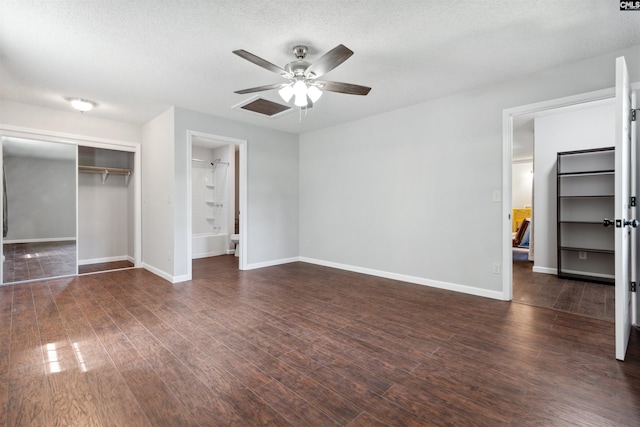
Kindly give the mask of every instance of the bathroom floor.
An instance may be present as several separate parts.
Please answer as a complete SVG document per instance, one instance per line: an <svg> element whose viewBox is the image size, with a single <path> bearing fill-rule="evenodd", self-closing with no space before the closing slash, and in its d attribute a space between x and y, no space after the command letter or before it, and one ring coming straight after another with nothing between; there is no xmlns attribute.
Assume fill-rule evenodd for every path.
<svg viewBox="0 0 640 427"><path fill-rule="evenodd" d="M222 255L218 256L196 259L192 260L192 279L208 278L219 274L228 272L238 268L238 258L233 255Z"/></svg>
<svg viewBox="0 0 640 427"><path fill-rule="evenodd" d="M56 242L3 244L3 251L5 258L3 265L3 283L10 283L52 277L76 274L76 241L60 241Z"/></svg>
<svg viewBox="0 0 640 427"><path fill-rule="evenodd" d="M513 302L521 303L561 311L612 322L615 320L615 287L610 285L562 279L554 275L532 272L533 262L527 260L527 257L521 254L514 253L513 264Z"/></svg>

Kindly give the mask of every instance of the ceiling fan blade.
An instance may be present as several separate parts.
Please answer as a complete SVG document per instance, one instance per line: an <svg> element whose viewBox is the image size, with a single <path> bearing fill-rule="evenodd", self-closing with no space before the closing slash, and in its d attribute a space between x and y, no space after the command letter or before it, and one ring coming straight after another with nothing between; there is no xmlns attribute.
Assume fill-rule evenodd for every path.
<svg viewBox="0 0 640 427"><path fill-rule="evenodd" d="M240 90L234 92L234 93L239 94L244 94L253 93L257 92L270 90L275 89L279 89L287 85L289 83L280 83L278 84L273 84L256 87Z"/></svg>
<svg viewBox="0 0 640 427"><path fill-rule="evenodd" d="M353 55L353 51L352 51L343 45L339 45L322 56L319 60L314 63L305 71L305 75L309 78L317 78L327 73L335 68Z"/></svg>
<svg viewBox="0 0 640 427"><path fill-rule="evenodd" d="M251 53L244 50L234 50L233 53L257 65L275 73L285 76L289 74L283 69Z"/></svg>
<svg viewBox="0 0 640 427"><path fill-rule="evenodd" d="M370 87L362 86L353 84L337 82L327 81L316 81L320 86L323 90L340 93L356 95L367 95L371 89Z"/></svg>

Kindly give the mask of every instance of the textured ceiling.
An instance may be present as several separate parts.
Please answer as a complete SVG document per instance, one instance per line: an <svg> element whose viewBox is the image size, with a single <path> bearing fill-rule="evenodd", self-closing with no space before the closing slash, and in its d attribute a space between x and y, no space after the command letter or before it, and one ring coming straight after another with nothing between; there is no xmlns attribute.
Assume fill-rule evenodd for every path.
<svg viewBox="0 0 640 427"><path fill-rule="evenodd" d="M615 0L549 0L383 1L199 0L89 0L0 0L0 98L57 109L70 109L63 98L73 96L91 99L100 105L90 115L142 125L172 105L271 128L298 133L341 123L497 82L611 51L640 44L640 12L621 12ZM340 43L356 52L350 59L322 78L373 87L368 97L326 93L302 121L297 113L266 119L231 107L250 97L234 94L234 90L280 82L284 79L232 54L233 50L244 49L282 67L293 59L291 48L297 44L308 44L310 63ZM278 101L275 91L260 94Z"/></svg>

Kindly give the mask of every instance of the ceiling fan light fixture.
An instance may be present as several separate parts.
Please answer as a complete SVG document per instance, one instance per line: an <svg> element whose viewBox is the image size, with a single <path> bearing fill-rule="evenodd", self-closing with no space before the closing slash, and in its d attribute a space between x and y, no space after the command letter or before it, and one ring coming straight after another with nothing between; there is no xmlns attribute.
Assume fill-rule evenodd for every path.
<svg viewBox="0 0 640 427"><path fill-rule="evenodd" d="M292 85L287 85L283 87L278 91L278 92L280 96L285 102L289 102L291 98L292 98L294 94L294 89L293 91Z"/></svg>
<svg viewBox="0 0 640 427"><path fill-rule="evenodd" d="M307 90L307 94L313 103L317 102L319 100L323 93L318 87L314 86L309 86Z"/></svg>
<svg viewBox="0 0 640 427"><path fill-rule="evenodd" d="M299 107L306 107L307 105L307 96L306 94L300 95L301 94L296 94L295 97L294 104Z"/></svg>
<svg viewBox="0 0 640 427"><path fill-rule="evenodd" d="M299 80L294 83L293 88L293 92L296 97L296 98L301 97L306 97L307 91L307 87L306 83L302 80Z"/></svg>
<svg viewBox="0 0 640 427"><path fill-rule="evenodd" d="M67 101L70 102L71 106L75 109L81 112L86 112L91 110L97 105L95 102L88 100L80 98L67 98Z"/></svg>

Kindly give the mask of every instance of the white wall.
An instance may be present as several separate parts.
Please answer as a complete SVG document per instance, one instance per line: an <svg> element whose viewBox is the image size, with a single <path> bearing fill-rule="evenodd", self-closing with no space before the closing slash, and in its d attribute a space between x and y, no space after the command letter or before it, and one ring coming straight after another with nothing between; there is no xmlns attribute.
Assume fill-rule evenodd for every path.
<svg viewBox="0 0 640 427"><path fill-rule="evenodd" d="M533 161L521 161L512 163L512 208L522 208L526 206L531 206L533 201L532 197L533 173Z"/></svg>
<svg viewBox="0 0 640 427"><path fill-rule="evenodd" d="M624 54L627 58L632 81L640 81L640 46L531 75L497 85L463 93L338 126L304 134L300 138L300 255L305 260L503 299L501 274L493 274L493 264L502 262L503 255L501 202L492 201L493 192L502 188L502 113L504 109L612 87L614 83L615 57Z"/></svg>
<svg viewBox="0 0 640 427"><path fill-rule="evenodd" d="M535 222L533 229L535 245L534 271L556 274L557 270L557 174L557 152L615 146L615 109L613 103L609 102L605 105L573 111L545 116L535 119L535 135L534 158L536 167L534 179L535 192L533 205Z"/></svg>
<svg viewBox="0 0 640 427"><path fill-rule="evenodd" d="M72 154L73 160L48 159L25 157L5 157L4 162L7 184L8 230L6 241L42 241L60 239L76 239L76 176L75 147L69 145Z"/></svg>
<svg viewBox="0 0 640 427"><path fill-rule="evenodd" d="M247 141L247 192L248 204L247 233L249 240L247 246L247 264L251 267L294 259L298 254L298 135L256 127L201 113L175 107L145 125L143 129L143 250L146 267L171 281L181 281L187 278L189 258L187 249L188 235L187 225L188 201L188 170L191 166L191 159L187 157L187 131L194 131Z"/></svg>
<svg viewBox="0 0 640 427"><path fill-rule="evenodd" d="M5 125L14 128L22 128L43 130L66 134L80 135L84 137L131 142L141 142L142 131L141 127L136 125L97 118L88 113L80 113L76 111L68 111L56 110L29 105L0 99L0 125Z"/></svg>
<svg viewBox="0 0 640 427"><path fill-rule="evenodd" d="M134 256L129 251L129 239L130 239L128 219L131 206L129 205L128 188L124 183L124 176L114 175L108 177L107 181L103 185L101 175L95 174L79 173L78 178L78 257L80 265L91 263L112 261L126 259Z"/></svg>
<svg viewBox="0 0 640 427"><path fill-rule="evenodd" d="M152 120L143 127L141 154L142 168L142 245L143 263L146 268L167 279L171 281L174 274L174 229L175 225L174 210L174 181L174 109L171 108L164 113Z"/></svg>
<svg viewBox="0 0 640 427"><path fill-rule="evenodd" d="M247 263L249 268L294 259L298 256L299 224L299 214L298 135L253 126L197 112L176 108L175 113L175 218L174 277L184 277L187 272L187 263L192 261L187 259L187 170L191 162L187 157L187 130L197 131L215 135L247 141L247 196L248 200L247 235Z"/></svg>

